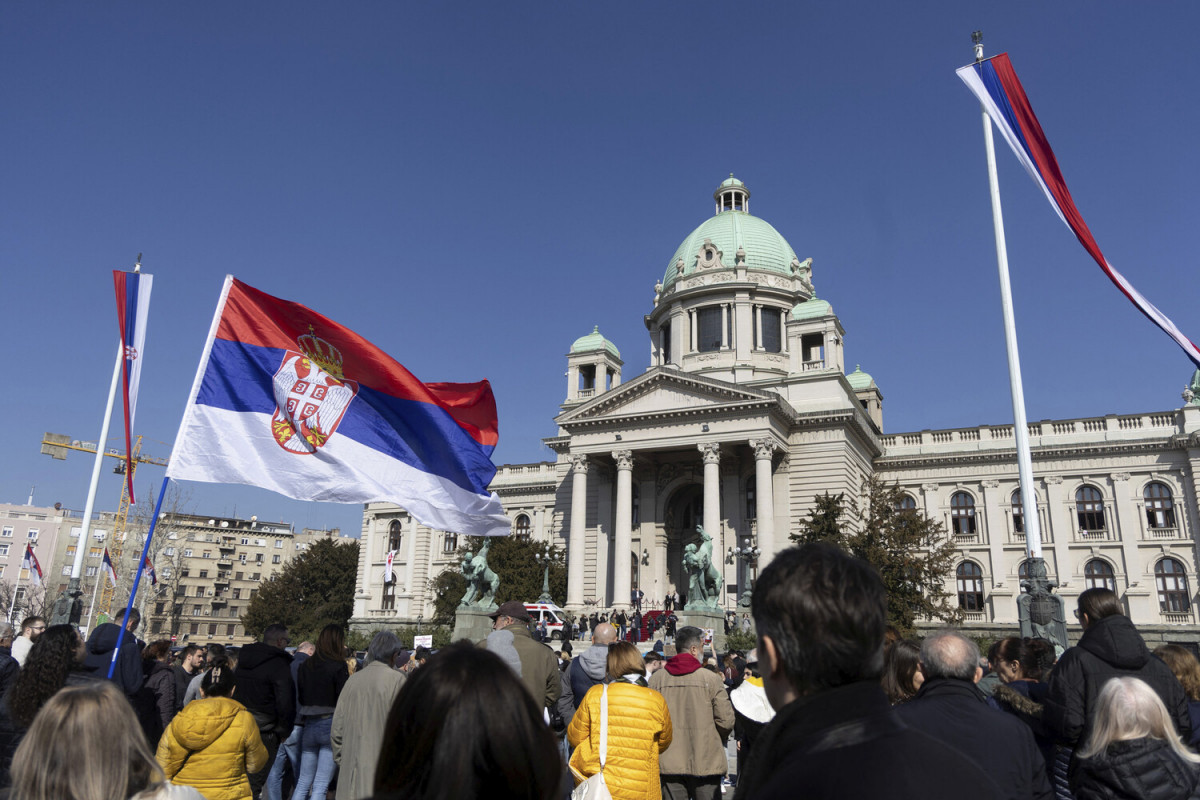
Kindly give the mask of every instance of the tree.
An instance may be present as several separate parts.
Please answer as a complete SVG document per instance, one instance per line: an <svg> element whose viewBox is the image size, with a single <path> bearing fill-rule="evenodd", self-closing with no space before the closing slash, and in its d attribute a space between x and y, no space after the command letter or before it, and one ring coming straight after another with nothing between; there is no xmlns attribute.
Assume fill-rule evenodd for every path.
<svg viewBox="0 0 1200 800"><path fill-rule="evenodd" d="M322 628L329 624L346 625L353 611L353 599L358 562L359 545L357 541L339 543L323 538L288 562L281 571L263 583L240 619L248 635L259 638L268 625L279 623L286 625L294 640L310 639L315 641Z"/></svg>
<svg viewBox="0 0 1200 800"><path fill-rule="evenodd" d="M888 622L907 634L913 631L917 619L932 619L953 622L960 620L961 612L950 604L951 595L945 587L955 556L955 548L941 522L929 519L915 509L902 508L903 493L896 484L887 484L874 476L865 484L863 496L846 507L844 494L815 497L816 505L797 533L789 538L798 543L829 542L873 565L880 574L888 594Z"/></svg>
<svg viewBox="0 0 1200 800"><path fill-rule="evenodd" d="M147 574L143 574L137 597L138 608L146 622L143 629L150 635L179 636L184 599L182 581L184 558L179 534L175 528L177 518L189 512L185 510L191 503L191 493L172 483L164 500L147 556L156 569L157 585L151 583ZM153 504L147 503L132 507L130 512L121 554L115 566L118 577L118 589L114 594L113 614L119 613L128 601L128 594L139 566L153 511ZM143 497L154 497L153 487L149 485L143 488ZM161 602L163 613L156 612Z"/></svg>
<svg viewBox="0 0 1200 800"><path fill-rule="evenodd" d="M497 605L509 600L533 602L542 594L544 566L537 561L537 556L545 551L545 543L522 537L493 537L487 557L488 565L499 576L499 587L495 598ZM466 553L477 553L484 540L480 537L469 537L466 543L458 549L459 560L455 567L439 574L432 583L436 598L434 621L443 624L451 623L459 603L466 591L466 582L461 573L461 562ZM556 604L564 605L566 596L566 569L563 563L563 551L553 544L549 551L556 560L550 565L549 578L550 593Z"/></svg>

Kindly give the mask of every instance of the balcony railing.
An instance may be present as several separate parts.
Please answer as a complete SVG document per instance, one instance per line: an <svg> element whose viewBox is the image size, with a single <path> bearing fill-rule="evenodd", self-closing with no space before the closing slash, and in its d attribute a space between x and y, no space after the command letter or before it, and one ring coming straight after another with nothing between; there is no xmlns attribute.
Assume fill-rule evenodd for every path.
<svg viewBox="0 0 1200 800"><path fill-rule="evenodd" d="M987 622L987 617L986 612L982 611L963 611L962 616L964 622Z"/></svg>
<svg viewBox="0 0 1200 800"><path fill-rule="evenodd" d="M1171 624L1191 624L1193 621L1193 616L1191 612L1174 612L1162 611L1162 618L1164 623Z"/></svg>
<svg viewBox="0 0 1200 800"><path fill-rule="evenodd" d="M1181 533L1178 527L1152 527L1147 530L1147 538L1156 539L1175 539L1181 537Z"/></svg>

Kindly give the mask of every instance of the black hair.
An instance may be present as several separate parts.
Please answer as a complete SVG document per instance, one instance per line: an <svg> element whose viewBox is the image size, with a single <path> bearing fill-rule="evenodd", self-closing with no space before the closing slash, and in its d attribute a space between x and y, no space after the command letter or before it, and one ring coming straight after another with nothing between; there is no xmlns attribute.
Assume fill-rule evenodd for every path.
<svg viewBox="0 0 1200 800"><path fill-rule="evenodd" d="M555 739L527 688L496 654L462 641L439 650L431 657L428 667L414 672L401 688L387 720L374 788L377 797L428 800L472 800L485 797L518 800L555 800L561 795L562 760L557 751Z"/></svg>
<svg viewBox="0 0 1200 800"><path fill-rule="evenodd" d="M878 574L869 564L825 543L814 543L781 551L761 573L752 596L752 611L760 638L771 638L791 687L802 696L861 680L879 680L883 664L883 646L886 621L886 591Z"/></svg>
<svg viewBox="0 0 1200 800"><path fill-rule="evenodd" d="M232 694L234 687L234 672L227 657L218 656L210 664L201 681L201 688L204 693L205 697L228 697Z"/></svg>

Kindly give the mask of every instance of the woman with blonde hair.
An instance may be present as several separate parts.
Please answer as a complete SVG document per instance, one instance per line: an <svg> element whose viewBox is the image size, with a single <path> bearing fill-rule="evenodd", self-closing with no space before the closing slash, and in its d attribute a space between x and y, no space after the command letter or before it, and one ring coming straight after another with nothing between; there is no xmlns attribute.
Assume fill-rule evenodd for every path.
<svg viewBox="0 0 1200 800"><path fill-rule="evenodd" d="M1165 663L1180 682L1186 695L1192 730L1189 745L1195 750L1200 743L1200 662L1192 652L1180 645L1166 644L1155 649L1153 653Z"/></svg>
<svg viewBox="0 0 1200 800"><path fill-rule="evenodd" d="M1186 800L1200 787L1200 756L1188 750L1176 732L1174 723L1156 692L1145 681L1130 677L1109 679L1101 689L1096 702L1096 717L1089 740L1076 752L1077 764L1071 779L1071 788L1078 800Z"/></svg>
<svg viewBox="0 0 1200 800"><path fill-rule="evenodd" d="M134 712L122 692L110 681L96 681L85 685L64 688L48 700L37 715L16 752L12 766L12 785L8 795L9 800L203 800L202 796L191 788L171 785L151 753Z"/></svg>
<svg viewBox="0 0 1200 800"><path fill-rule="evenodd" d="M577 784L602 771L607 788L614 800L659 800L661 796L659 756L672 742L672 724L666 702L662 695L647 686L643 659L635 645L619 641L609 645L606 664L607 682L592 687L583 698L567 729L568 741L575 749L568 764ZM602 765L601 732L606 722L607 732ZM601 712L607 706L607 721Z"/></svg>

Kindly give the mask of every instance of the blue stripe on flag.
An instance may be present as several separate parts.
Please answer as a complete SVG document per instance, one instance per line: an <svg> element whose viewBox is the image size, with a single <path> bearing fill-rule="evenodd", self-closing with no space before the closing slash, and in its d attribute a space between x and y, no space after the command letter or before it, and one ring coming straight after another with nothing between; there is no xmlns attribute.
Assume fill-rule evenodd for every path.
<svg viewBox="0 0 1200 800"><path fill-rule="evenodd" d="M984 62L976 66L976 70L989 94L1005 118L1009 128L1020 143L1032 164L1037 168L1037 162L1033 156L1023 131L1010 104L1005 90L994 68L990 62Z"/></svg>

